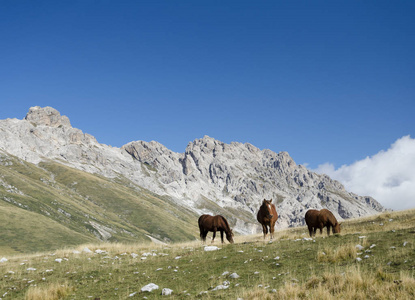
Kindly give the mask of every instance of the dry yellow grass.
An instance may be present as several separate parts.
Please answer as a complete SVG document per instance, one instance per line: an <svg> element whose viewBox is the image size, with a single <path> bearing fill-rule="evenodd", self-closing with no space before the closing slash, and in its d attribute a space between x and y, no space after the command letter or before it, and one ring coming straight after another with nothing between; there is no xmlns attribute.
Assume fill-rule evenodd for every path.
<svg viewBox="0 0 415 300"><path fill-rule="evenodd" d="M69 287L67 283L62 284L56 283L54 283L47 286L37 287L39 286L31 286L28 290L25 297L26 300L54 300L63 299L71 292L71 288Z"/></svg>
<svg viewBox="0 0 415 300"><path fill-rule="evenodd" d="M363 272L358 268L353 268L343 273L326 273L321 277L313 276L305 283L299 284L288 282L281 288L272 292L262 289L257 289L244 292L241 296L245 299L285 299L289 300L298 299L321 299L325 300L344 299L359 299L363 300L368 299L415 299L415 278L401 272L399 280L393 280L392 277L380 270L374 273Z"/></svg>
<svg viewBox="0 0 415 300"><path fill-rule="evenodd" d="M387 212L380 214L372 216L355 219L350 219L342 222L342 233L346 234L351 233L359 232L363 234L369 232L378 231L381 226L383 231L392 230L398 230L405 229L413 227L415 212L415 208L410 210L400 211ZM398 220L400 222L395 222Z"/></svg>
<svg viewBox="0 0 415 300"><path fill-rule="evenodd" d="M317 256L317 261L320 262L329 262L334 263L342 261L351 259L355 259L357 256L357 250L354 244L346 244L333 249L331 248L326 248L322 251L318 251Z"/></svg>

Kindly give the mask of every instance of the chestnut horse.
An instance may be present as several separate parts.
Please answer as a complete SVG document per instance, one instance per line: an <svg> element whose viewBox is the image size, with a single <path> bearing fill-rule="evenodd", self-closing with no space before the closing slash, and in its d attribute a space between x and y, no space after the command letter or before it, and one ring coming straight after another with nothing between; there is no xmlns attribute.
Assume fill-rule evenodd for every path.
<svg viewBox="0 0 415 300"><path fill-rule="evenodd" d="M317 229L321 229L320 230L321 235L323 227L327 227L327 235L330 236L330 226L332 229L333 234L340 233L340 223L338 223L335 217L332 212L326 209L319 210L311 209L306 212L305 216L305 220L309 231L310 237L315 236Z"/></svg>
<svg viewBox="0 0 415 300"><path fill-rule="evenodd" d="M224 243L223 234L225 231L226 238L230 243L234 243L233 238L233 233L229 226L228 222L223 216L219 215L213 216L205 214L200 217L198 221L200 232L200 236L203 242L206 242L206 237L209 231L213 232L212 243L213 243L216 235L216 231L220 231L222 244Z"/></svg>
<svg viewBox="0 0 415 300"><path fill-rule="evenodd" d="M264 238L265 239L268 232L268 228L269 226L270 236L270 241L272 241L274 233L274 227L276 222L278 218L278 214L276 210L275 205L271 203L272 199L268 200L264 199L262 204L257 214L257 218L258 222L262 225L263 230Z"/></svg>

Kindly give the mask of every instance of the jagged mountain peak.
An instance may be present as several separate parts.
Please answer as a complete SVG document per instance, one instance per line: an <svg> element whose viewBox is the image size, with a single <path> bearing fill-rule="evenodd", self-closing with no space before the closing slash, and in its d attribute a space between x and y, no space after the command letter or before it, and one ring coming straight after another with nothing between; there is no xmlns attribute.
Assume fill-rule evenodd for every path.
<svg viewBox="0 0 415 300"><path fill-rule="evenodd" d="M33 124L38 125L43 125L47 126L54 127L64 126L71 127L70 121L67 116L62 116L57 110L49 106L45 107L35 106L30 108L25 118L25 119Z"/></svg>
<svg viewBox="0 0 415 300"><path fill-rule="evenodd" d="M232 142L229 144L227 144L216 139L212 137L205 135L203 138L197 139L191 142L187 145L186 150L204 149L202 150L205 152L210 152L207 150L216 151L221 149L223 150L233 148L237 148L244 149L248 150L252 152L258 152L262 151L258 148L249 143Z"/></svg>

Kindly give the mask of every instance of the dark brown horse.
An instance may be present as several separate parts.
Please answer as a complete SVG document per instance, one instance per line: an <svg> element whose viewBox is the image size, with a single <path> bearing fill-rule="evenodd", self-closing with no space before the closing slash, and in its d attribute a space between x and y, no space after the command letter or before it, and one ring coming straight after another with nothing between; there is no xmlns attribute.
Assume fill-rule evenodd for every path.
<svg viewBox="0 0 415 300"><path fill-rule="evenodd" d="M213 243L216 235L216 231L220 231L222 244L224 243L223 234L225 231L226 238L230 243L234 243L233 238L233 233L227 221L223 216L219 215L213 216L205 214L200 217L198 221L200 232L200 236L203 242L206 242L206 237L209 231L213 232L212 243Z"/></svg>
<svg viewBox="0 0 415 300"><path fill-rule="evenodd" d="M264 199L262 204L257 214L257 218L258 222L262 225L263 230L264 238L265 239L268 232L268 228L269 226L270 236L270 240L272 240L273 239L274 231L275 224L278 218L278 214L276 210L275 205L271 203L272 199L268 200Z"/></svg>
<svg viewBox="0 0 415 300"><path fill-rule="evenodd" d="M305 220L309 231L310 237L315 236L317 229L321 229L320 230L321 235L323 227L327 227L327 235L330 235L330 226L332 229L333 234L340 233L340 223L338 223L335 217L332 212L326 209L318 210L311 209L306 212L305 216Z"/></svg>

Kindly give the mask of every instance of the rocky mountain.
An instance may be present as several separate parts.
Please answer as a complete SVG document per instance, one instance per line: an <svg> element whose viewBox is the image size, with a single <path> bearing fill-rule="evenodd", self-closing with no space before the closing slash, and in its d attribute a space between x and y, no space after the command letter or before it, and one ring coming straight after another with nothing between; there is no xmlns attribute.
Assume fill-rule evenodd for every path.
<svg viewBox="0 0 415 300"><path fill-rule="evenodd" d="M0 120L0 152L12 155L30 163L39 164L46 161L50 161L72 167L82 171L110 178L123 178L160 196L167 197L178 206L192 210L195 214L208 213L220 213L227 216L238 233L251 233L257 231L256 212L263 198L274 200L280 216L276 227L303 225L305 211L310 208L329 208L340 219L364 216L385 210L377 201L370 197L359 196L345 190L343 185L323 174L315 174L302 165L297 165L287 152L276 153L267 149L261 150L252 145L234 142L227 144L206 136L189 143L183 153L176 153L157 142L133 141L119 148L101 144L92 136L72 127L68 118L51 107L31 107L24 120L14 119Z"/></svg>

